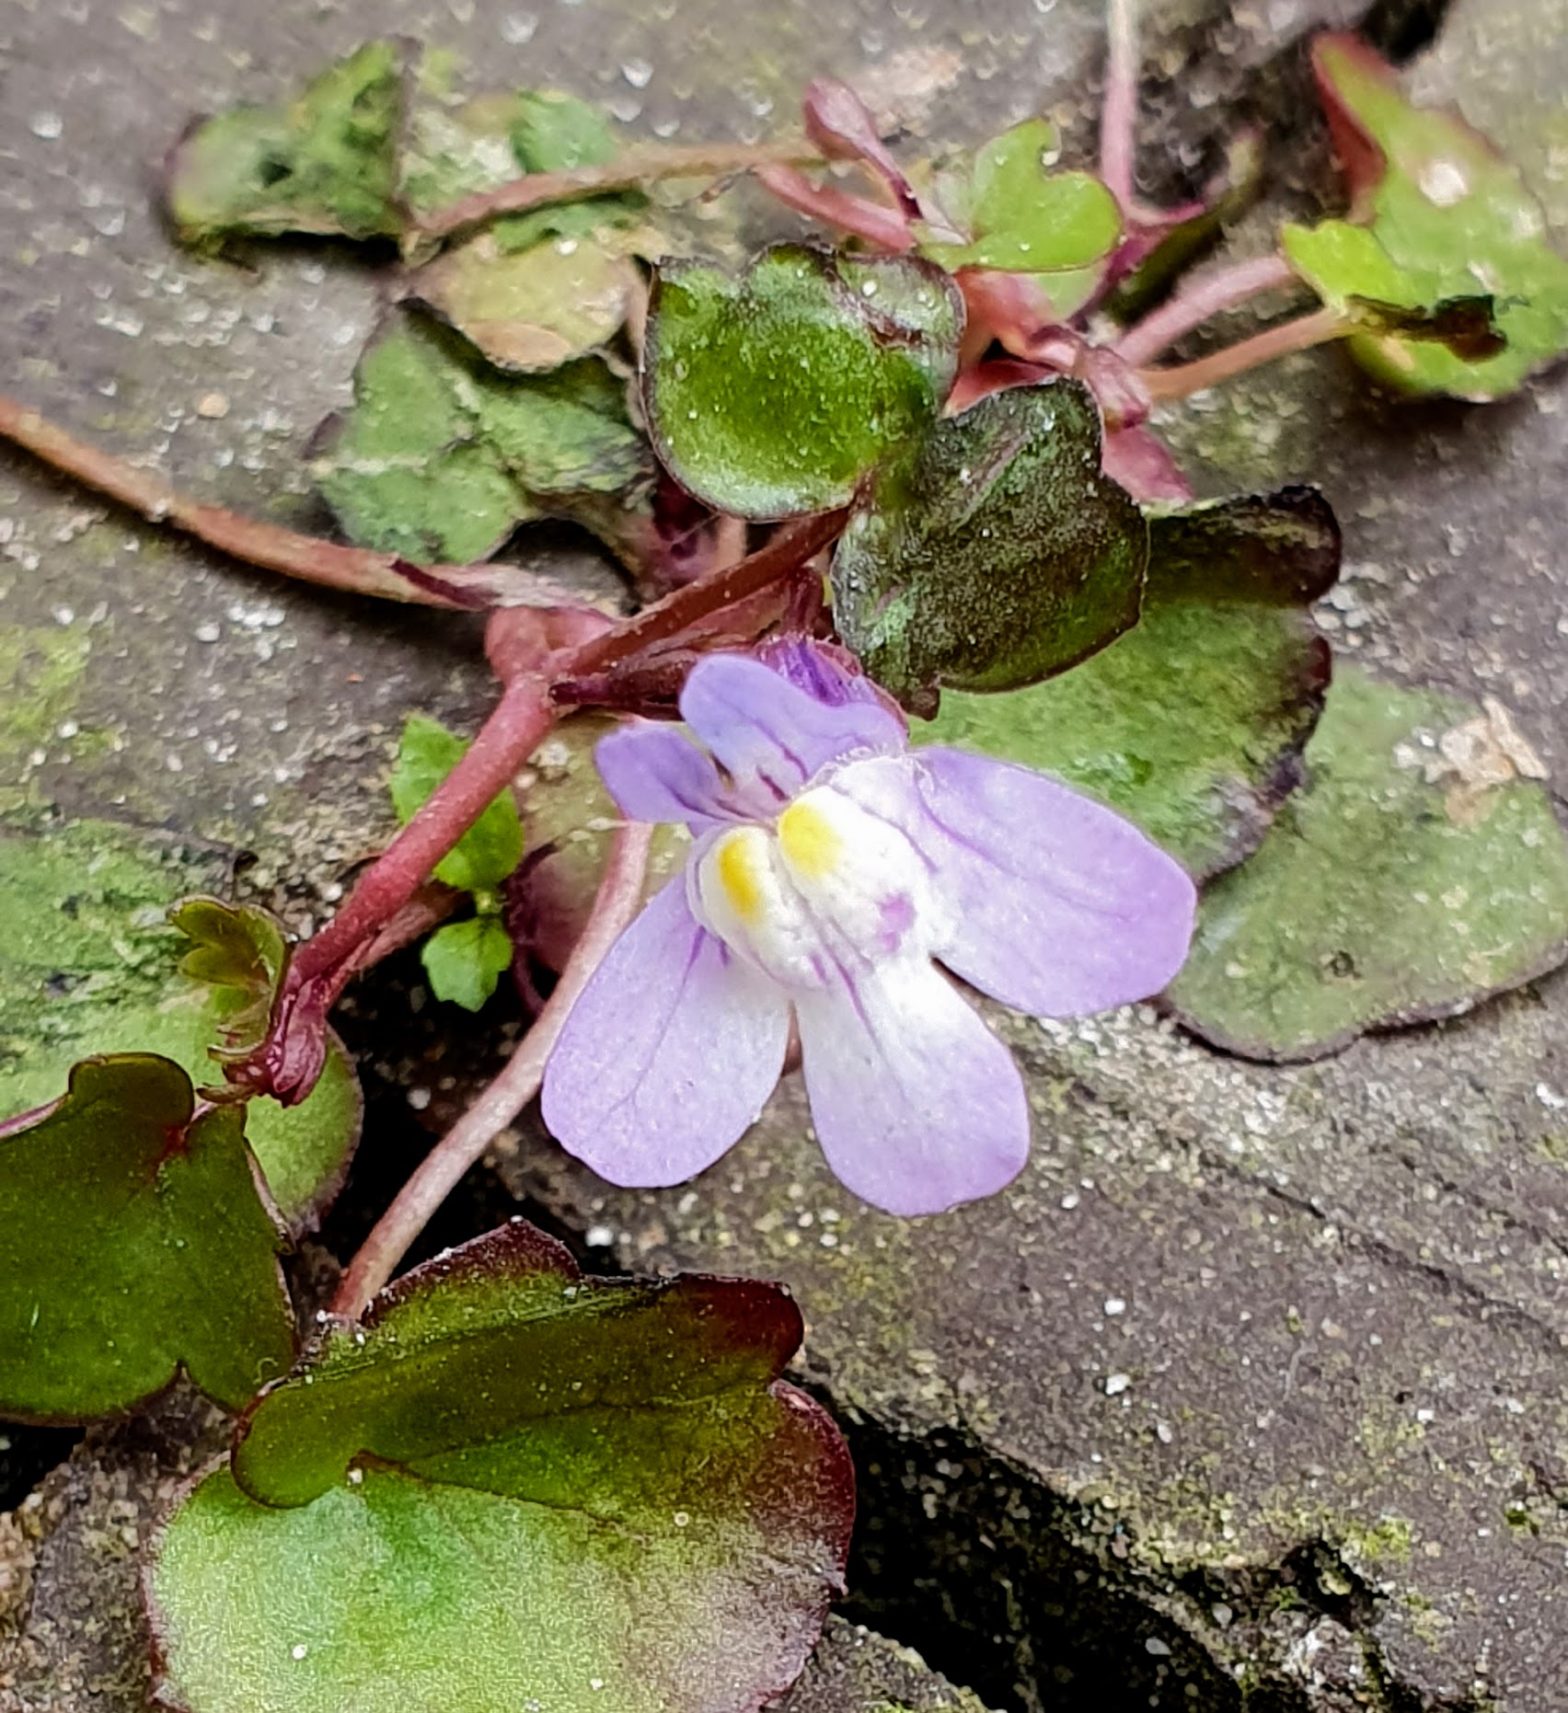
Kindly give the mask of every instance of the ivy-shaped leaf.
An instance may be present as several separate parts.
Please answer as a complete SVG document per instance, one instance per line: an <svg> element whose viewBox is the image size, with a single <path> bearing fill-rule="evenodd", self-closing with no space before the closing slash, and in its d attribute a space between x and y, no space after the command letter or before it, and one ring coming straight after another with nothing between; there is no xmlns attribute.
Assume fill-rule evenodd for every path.
<svg viewBox="0 0 1568 1713"><path fill-rule="evenodd" d="M1149 568L1141 619L1137 627L1072 672L1006 696L944 694L936 720L914 730L916 741L956 744L1054 773L1129 817L1201 879L1234 865L1258 846L1282 800L1301 783L1301 753L1317 722L1329 679L1329 650L1307 609L1336 579L1340 536L1331 510L1316 489L1294 490L1152 511Z"/></svg>
<svg viewBox="0 0 1568 1713"><path fill-rule="evenodd" d="M782 1690L804 1664L841 1573L854 1501L843 1441L821 1408L778 1378L802 1336L798 1309L776 1285L687 1276L653 1282L583 1278L561 1246L517 1222L410 1273L377 1300L361 1325L334 1323L305 1367L261 1398L238 1430L232 1467L208 1476L180 1505L156 1541L146 1580L161 1670L160 1700L187 1713L384 1713L419 1707L502 1713L536 1705L561 1713L751 1713Z"/></svg>
<svg viewBox="0 0 1568 1713"><path fill-rule="evenodd" d="M436 868L435 878L474 895L475 917L443 926L423 944L422 960L436 997L477 1011L490 998L512 959L511 939L501 919L501 889L522 859L525 838L515 799L510 790L499 793ZM406 723L390 785L394 807L403 823L411 819L467 752L470 743L426 716L415 714Z"/></svg>
<svg viewBox="0 0 1568 1713"><path fill-rule="evenodd" d="M244 1107L197 1108L190 1079L178 1065L151 1054L86 1059L73 1070L66 1095L45 1113L0 1131L0 1417L74 1421L131 1408L166 1387L181 1368L215 1401L236 1409L294 1359L294 1322L277 1259L282 1237L259 1197L244 1134Z"/></svg>
<svg viewBox="0 0 1568 1713"><path fill-rule="evenodd" d="M646 336L646 389L650 431L659 457L687 490L718 510L750 518L773 519L824 511L850 503L872 469L930 425L955 373L963 310L952 280L931 264L899 256L843 260L806 245L778 245L763 254L738 278L706 264L672 263L657 270Z"/></svg>
<svg viewBox="0 0 1568 1713"><path fill-rule="evenodd" d="M941 420L912 454L880 476L867 506L852 517L837 547L832 570L834 613L840 633L878 680L902 699L918 702L935 685L991 690L1017 688L1063 670L1107 645L1138 620L1147 554L1147 527L1135 503L1101 471L1100 420L1092 395L1079 382L1061 380L992 393L958 415Z"/></svg>
<svg viewBox="0 0 1568 1713"><path fill-rule="evenodd" d="M396 196L398 132L403 118L406 74L403 44L375 40L328 68L290 100L267 106L241 106L193 123L169 157L165 195L171 219L183 240L200 243L230 233L272 234L290 231L364 238L396 235L404 224Z"/></svg>
<svg viewBox="0 0 1568 1713"><path fill-rule="evenodd" d="M1365 1031L1452 1015L1554 967L1568 955L1568 844L1538 778L1545 770L1496 703L1485 713L1438 693L1397 689L1348 666L1336 676L1321 723L1307 750L1308 784L1287 802L1257 854L1205 892L1191 956L1167 997L1181 1022L1210 1041L1249 1058L1308 1060L1336 1050Z"/></svg>
<svg viewBox="0 0 1568 1713"><path fill-rule="evenodd" d="M1085 172L1054 170L1062 149L1056 127L1044 119L1031 119L1016 126L977 150L967 183L948 175L943 181L946 220L969 237L955 242L936 226L924 227L922 253L951 271L973 267L1027 274L1038 280L1059 319L1068 319L1094 295L1122 235L1122 216L1115 197L1100 180Z"/></svg>
<svg viewBox="0 0 1568 1713"><path fill-rule="evenodd" d="M0 1117L41 1107L63 1096L72 1065L91 1054L155 1053L178 1063L198 1086L220 1084L219 1062L260 1036L286 956L281 933L266 914L199 897L172 912L184 936L169 927L170 907L183 890L217 881L216 865L176 860L172 852L113 825L78 821L39 837L13 831L0 836L0 917L32 926L0 943ZM341 1043L331 1035L322 1076L306 1101L286 1108L267 1098L252 1101L246 1119L248 1139L278 1210L294 1235L312 1228L341 1185L360 1132L361 1101L357 1075Z"/></svg>
<svg viewBox="0 0 1568 1713"><path fill-rule="evenodd" d="M390 317L364 351L355 372L355 406L346 415L329 419L318 435L313 469L321 491L349 538L363 545L415 559L464 563L488 558L519 524L545 515L573 518L602 529L599 507L616 508L652 479L646 446L630 420L624 384L601 359L583 358L543 375L509 376L495 372L451 332L405 311Z"/></svg>
<svg viewBox="0 0 1568 1713"><path fill-rule="evenodd" d="M1327 302L1372 323L1350 341L1352 351L1376 376L1403 390L1489 400L1515 390L1529 373L1568 348L1568 260L1551 247L1542 209L1514 165L1453 113L1416 108L1404 96L1390 67L1354 37L1321 38L1313 51L1317 80L1354 196L1349 219L1283 230L1284 251L1299 273ZM1430 323L1424 327L1401 324L1401 317Z"/></svg>

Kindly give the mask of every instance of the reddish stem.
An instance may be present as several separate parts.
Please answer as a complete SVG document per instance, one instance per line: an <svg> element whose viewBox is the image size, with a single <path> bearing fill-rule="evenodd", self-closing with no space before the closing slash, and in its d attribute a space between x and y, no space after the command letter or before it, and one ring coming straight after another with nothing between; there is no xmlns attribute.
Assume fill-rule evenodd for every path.
<svg viewBox="0 0 1568 1713"><path fill-rule="evenodd" d="M573 1005L612 945L629 924L641 901L652 828L630 823L617 829L591 914L551 996L501 1072L423 1160L371 1232L343 1275L330 1312L349 1319L357 1318L381 1288L441 1204L499 1134L538 1093L547 1062Z"/></svg>
<svg viewBox="0 0 1568 1713"><path fill-rule="evenodd" d="M1268 361L1344 337L1355 329L1353 324L1332 308L1327 307L1284 323L1190 363L1164 368L1145 368L1137 371L1152 401L1167 401L1186 397L1230 379Z"/></svg>
<svg viewBox="0 0 1568 1713"><path fill-rule="evenodd" d="M336 917L294 954L289 982L297 989L330 979L352 959L365 939L380 934L443 857L540 744L560 714L551 701L550 681L538 673L515 677L460 762L361 879ZM826 546L842 526L844 513L833 511L785 524L762 549L729 567L686 586L619 625L550 658L550 679L564 680L599 671L767 587Z"/></svg>
<svg viewBox="0 0 1568 1713"><path fill-rule="evenodd" d="M363 941L382 934L439 862L488 805L508 785L520 765L543 740L556 720L544 679L530 675L511 682L463 758L360 880L339 912L326 927L297 950L290 968L290 982L300 986L329 977L355 957Z"/></svg>
<svg viewBox="0 0 1568 1713"><path fill-rule="evenodd" d="M1124 332L1115 345L1116 354L1133 367L1145 365L1214 316L1242 305L1264 293L1296 284L1296 275L1282 256L1272 254L1224 267L1196 277L1160 307Z"/></svg>
<svg viewBox="0 0 1568 1713"><path fill-rule="evenodd" d="M26 449L43 462L153 522L170 525L234 559L313 584L404 602L451 609L490 605L503 598L536 604L571 601L572 595L516 568L477 566L417 566L385 554L313 537L181 496L159 475L133 466L78 439L12 398L0 396L0 437Z"/></svg>
<svg viewBox="0 0 1568 1713"><path fill-rule="evenodd" d="M759 167L754 175L779 201L810 218L862 238L886 252L901 253L910 250L914 241L908 217L898 209L879 204L829 185L818 185L794 168L782 165Z"/></svg>
<svg viewBox="0 0 1568 1713"><path fill-rule="evenodd" d="M810 163L821 159L819 151L803 139L762 145L635 145L607 164L531 174L470 196L420 219L414 231L418 239L439 240L504 215L525 211L543 205L680 177L714 177L745 171L770 163Z"/></svg>
<svg viewBox="0 0 1568 1713"><path fill-rule="evenodd" d="M1100 147L1100 175L1126 213L1135 208L1134 169L1139 66L1137 15L1137 0L1108 0L1108 48L1102 109Z"/></svg>

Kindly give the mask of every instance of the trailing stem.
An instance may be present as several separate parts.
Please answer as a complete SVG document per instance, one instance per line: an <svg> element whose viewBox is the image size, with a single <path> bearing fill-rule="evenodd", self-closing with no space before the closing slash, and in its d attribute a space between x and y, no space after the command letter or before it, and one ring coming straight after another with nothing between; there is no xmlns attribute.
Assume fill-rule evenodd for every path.
<svg viewBox="0 0 1568 1713"><path fill-rule="evenodd" d="M1354 324L1333 308L1325 308L1283 323L1191 363L1162 368L1143 368L1137 372L1152 401L1179 400L1231 379L1269 361L1342 338L1355 330Z"/></svg>
<svg viewBox="0 0 1568 1713"><path fill-rule="evenodd" d="M415 241L436 242L501 216L598 193L635 188L643 184L677 178L717 177L770 164L810 164L821 161L820 150L802 138L760 145L635 145L604 165L530 174L469 196L423 218L414 229Z"/></svg>
<svg viewBox="0 0 1568 1713"><path fill-rule="evenodd" d="M1135 207L1134 166L1139 64L1137 13L1137 0L1108 0L1108 48L1102 111L1100 141L1100 176L1126 213Z"/></svg>
<svg viewBox="0 0 1568 1713"><path fill-rule="evenodd" d="M1263 293L1291 287L1297 278L1287 262L1276 253L1213 270L1193 280L1153 312L1127 329L1115 343L1116 354L1134 368L1149 363L1191 332L1219 314L1240 307Z"/></svg>
<svg viewBox="0 0 1568 1713"><path fill-rule="evenodd" d="M371 1232L345 1272L332 1304L333 1314L356 1319L387 1280L443 1201L499 1134L538 1093L548 1059L572 1006L612 945L629 924L641 902L652 829L632 822L617 829L589 919L550 997L500 1073L423 1160Z"/></svg>
<svg viewBox="0 0 1568 1713"><path fill-rule="evenodd" d="M507 566L412 566L398 557L311 536L182 496L160 475L136 467L78 439L12 398L0 396L0 437L26 449L44 463L156 524L166 524L234 559L308 583L403 602L456 610L493 604L502 599L538 604L571 601L570 593L530 574Z"/></svg>

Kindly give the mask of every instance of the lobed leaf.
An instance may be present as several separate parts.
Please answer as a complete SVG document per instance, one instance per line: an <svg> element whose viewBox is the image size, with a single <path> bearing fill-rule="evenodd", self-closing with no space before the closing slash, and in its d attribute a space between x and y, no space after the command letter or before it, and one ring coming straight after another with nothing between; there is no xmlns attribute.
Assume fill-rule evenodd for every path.
<svg viewBox="0 0 1568 1713"><path fill-rule="evenodd" d="M948 219L969 234L967 241L949 242L936 227L927 226L921 252L951 271L972 267L1028 274L1037 280L1059 319L1067 320L1095 295L1122 235L1122 216L1114 195L1100 180L1085 172L1053 170L1062 150L1055 126L1045 119L1031 119L1012 128L976 151L968 182L954 197L951 177L944 180L949 198Z"/></svg>
<svg viewBox="0 0 1568 1713"><path fill-rule="evenodd" d="M1489 400L1513 391L1536 368L1568 349L1568 261L1551 247L1542 209L1514 165L1456 115L1414 107L1403 95L1392 69L1361 41L1330 35L1315 44L1314 67L1340 157L1352 182L1353 204L1349 220L1330 220L1312 229L1287 225L1282 236L1285 253L1302 277L1329 303L1366 325L1351 341L1352 353L1379 378L1406 391Z"/></svg>
<svg viewBox="0 0 1568 1713"><path fill-rule="evenodd" d="M406 72L404 44L394 41L372 41L333 65L288 100L268 106L240 106L192 123L169 157L165 190L166 207L182 240L198 243L231 233L273 234L288 231L365 238L398 234L403 222L397 199L397 141L403 113Z"/></svg>
<svg viewBox="0 0 1568 1713"><path fill-rule="evenodd" d="M490 1000L501 978L510 967L513 959L512 941L502 921L496 914L483 914L458 922L441 925L426 941L421 950L422 963L436 998L477 1012Z"/></svg>
<svg viewBox="0 0 1568 1713"><path fill-rule="evenodd" d="M282 1237L258 1195L239 1105L198 1110L190 1080L180 1066L149 1053L87 1059L73 1069L66 1094L56 1105L0 1137L0 1416L78 1421L137 1405L167 1386L182 1367L197 1387L233 1409L292 1362L295 1323L277 1259Z"/></svg>
<svg viewBox="0 0 1568 1713"><path fill-rule="evenodd" d="M650 433L660 458L685 489L718 510L749 518L774 519L829 510L849 503L874 469L931 423L955 375L962 310L954 285L936 266L904 257L839 258L806 245L779 245L760 255L738 279L707 264L667 263L656 271L646 336L645 383Z"/></svg>
<svg viewBox="0 0 1568 1713"><path fill-rule="evenodd" d="M1101 470L1100 417L1090 392L1076 381L1058 380L993 393L956 416L941 419L913 453L879 477L867 506L852 517L838 545L831 570L835 620L841 635L875 677L901 699L921 698L934 685L990 690L1017 688L1054 674L1098 651L1138 621L1147 554L1147 528L1137 507Z"/></svg>
<svg viewBox="0 0 1568 1713"><path fill-rule="evenodd" d="M915 728L916 741L956 744L1053 773L1127 816L1201 879L1236 864L1258 846L1279 806L1301 781L1301 753L1320 716L1330 671L1329 649L1306 608L1335 581L1340 537L1332 512L1316 489L1288 488L1274 494L1150 510L1150 560L1142 613L1138 626L1068 674L1002 697L945 693L935 721Z"/></svg>
<svg viewBox="0 0 1568 1713"><path fill-rule="evenodd" d="M490 369L460 338L405 310L390 317L367 346L355 371L355 406L343 417L329 419L318 436L314 469L318 486L349 538L362 545L424 561L469 562L491 557L520 523L548 515L582 519L589 527L604 528L595 506L619 507L646 486L651 474L644 442L630 420L624 385L599 358L582 358L543 375L507 376Z"/></svg>
<svg viewBox="0 0 1568 1713"><path fill-rule="evenodd" d="M1331 1053L1365 1031L1455 1014L1559 964L1568 954L1568 844L1538 777L1544 771L1495 703L1486 715L1448 696L1384 685L1354 667L1341 669L1306 755L1310 780L1285 806L1257 854L1205 892L1189 962L1166 996L1180 1021L1208 1040L1252 1059L1301 1061Z"/></svg>
<svg viewBox="0 0 1568 1713"><path fill-rule="evenodd" d="M656 1282L583 1278L562 1247L517 1221L407 1275L375 1302L361 1325L334 1323L307 1365L260 1398L237 1432L232 1468L210 1475L180 1504L155 1545L146 1581L162 1667L161 1699L190 1713L397 1713L411 1705L506 1713L529 1704L593 1713L750 1713L789 1684L811 1648L842 1570L852 1507L851 1474L841 1438L821 1408L778 1378L802 1336L799 1312L779 1286L685 1275Z"/></svg>
<svg viewBox="0 0 1568 1713"><path fill-rule="evenodd" d="M169 851L111 825L78 821L39 838L14 832L0 837L0 916L33 926L0 945L0 1115L27 1111L61 1098L72 1066L92 1054L154 1053L178 1063L197 1086L217 1082L215 1061L231 1055L264 1026L284 952L281 932L266 914L198 897L170 910L182 890L218 879L214 865L174 861ZM247 1136L277 1208L294 1235L311 1228L339 1189L360 1133L361 1101L357 1075L343 1046L331 1035L323 1075L306 1101L288 1109L267 1098L252 1101L246 1118Z"/></svg>
<svg viewBox="0 0 1568 1713"><path fill-rule="evenodd" d="M471 892L493 891L501 885L521 861L524 845L522 827L515 801L509 789L498 794L434 870L435 877L446 884ZM416 713L407 718L390 784L392 802L401 822L409 822L456 766L470 746L469 741L453 733L432 718Z"/></svg>

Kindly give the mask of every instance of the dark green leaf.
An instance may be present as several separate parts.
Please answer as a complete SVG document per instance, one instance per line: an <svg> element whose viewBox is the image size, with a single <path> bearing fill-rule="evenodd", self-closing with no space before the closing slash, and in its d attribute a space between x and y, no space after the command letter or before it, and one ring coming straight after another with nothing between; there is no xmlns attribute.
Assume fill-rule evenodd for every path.
<svg viewBox="0 0 1568 1713"><path fill-rule="evenodd" d="M293 1317L276 1258L282 1238L258 1196L240 1107L217 1107L197 1116L190 1078L172 1062L146 1054L88 1059L74 1069L66 1097L39 1118L0 1137L0 1416L77 1420L132 1407L168 1385L181 1367L216 1401L235 1409L293 1360Z"/></svg>
<svg viewBox="0 0 1568 1713"><path fill-rule="evenodd" d="M650 310L645 355L650 428L659 456L683 486L717 510L767 520L828 510L849 503L871 470L930 424L953 379L962 314L952 282L933 265L898 256L843 261L804 245L781 245L762 254L739 279L708 265L670 263L658 270Z"/></svg>
<svg viewBox="0 0 1568 1713"><path fill-rule="evenodd" d="M509 790L498 794L434 871L436 878L451 886L471 892L490 891L500 886L522 860L523 834L516 803ZM407 719L390 785L393 806L405 824L419 810L467 752L470 743L427 716L415 714Z"/></svg>
<svg viewBox="0 0 1568 1713"><path fill-rule="evenodd" d="M484 915L440 926L421 948L422 962L436 998L477 1012L487 1003L512 961L512 942L502 922L496 915Z"/></svg>
<svg viewBox="0 0 1568 1713"><path fill-rule="evenodd" d="M281 970L282 936L266 914L194 898L175 913L184 935L168 927L170 907L183 891L220 880L220 865L181 856L168 847L109 824L82 821L37 837L14 833L0 837L0 918L30 925L0 946L0 1117L59 1100L73 1064L92 1054L157 1053L180 1064L198 1086L220 1081L213 1051L255 1034L270 1006L274 970ZM323 1075L306 1101L287 1109L266 1098L251 1102L246 1120L249 1141L280 1212L295 1233L311 1228L340 1185L360 1130L358 1078L341 1043L331 1036ZM193 966L201 981L178 973Z"/></svg>
<svg viewBox="0 0 1568 1713"><path fill-rule="evenodd" d="M1370 1029L1452 1015L1553 967L1568 954L1568 847L1545 790L1533 781L1543 770L1498 703L1481 711L1445 696L1380 684L1355 668L1341 668L1306 756L1310 783L1287 802L1257 854L1205 892L1191 956L1167 997L1184 1024L1228 1050L1264 1060L1308 1060L1332 1051Z"/></svg>
<svg viewBox="0 0 1568 1713"><path fill-rule="evenodd" d="M882 474L868 507L853 516L837 548L832 571L835 619L841 634L874 676L901 698L918 697L936 683L971 689L1008 689L1035 682L1093 654L1137 622L1147 553L1145 520L1125 492L1101 473L1099 416L1091 394L1077 382L1058 381L993 393L959 415L941 420L912 457Z"/></svg>
<svg viewBox="0 0 1568 1713"><path fill-rule="evenodd" d="M1329 302L1368 326L1351 340L1351 350L1376 376L1404 390L1485 399L1512 392L1535 369L1568 348L1568 261L1551 247L1542 209L1512 164L1454 114L1417 108L1405 98L1390 67L1354 38L1325 37L1315 47L1314 64L1338 150L1351 177L1354 201L1349 220L1284 229L1284 250L1301 276Z"/></svg>
<svg viewBox="0 0 1568 1713"><path fill-rule="evenodd" d="M293 231L364 238L397 234L403 222L395 195L397 134L404 106L405 58L399 42L370 42L310 82L293 99L270 106L241 106L192 125L170 156L166 194L169 212L182 238L193 242L235 232L266 234Z"/></svg>
<svg viewBox="0 0 1568 1713"><path fill-rule="evenodd" d="M1281 801L1301 782L1300 756L1321 712L1330 667L1328 647L1305 608L1334 582L1339 560L1339 534L1330 508L1314 489L1287 489L1276 495L1238 498L1155 512L1151 517L1150 562L1142 615L1137 627L1074 671L1003 697L945 693L935 722L915 729L916 740L957 744L1053 773L1128 816L1201 879L1231 866L1257 847Z"/></svg>
<svg viewBox="0 0 1568 1713"><path fill-rule="evenodd" d="M927 234L922 252L948 270L977 267L1034 275L1060 318L1067 319L1093 296L1122 234L1122 217L1115 197L1101 181L1084 172L1053 170L1061 152L1057 129L1046 119L1032 119L1014 127L978 150L960 207L950 210L956 224L970 235L967 241L949 242L938 232Z"/></svg>
<svg viewBox="0 0 1568 1713"><path fill-rule="evenodd" d="M361 1326L334 1323L310 1365L260 1400L238 1433L233 1468L208 1477L177 1511L159 1538L147 1579L167 1704L196 1713L395 1713L413 1707L508 1713L533 1705L561 1713L752 1713L798 1673L839 1580L853 1501L843 1442L820 1408L777 1378L802 1335L798 1310L778 1286L686 1276L655 1282L582 1278L562 1247L517 1222L408 1275L377 1301Z"/></svg>
<svg viewBox="0 0 1568 1713"><path fill-rule="evenodd" d="M630 421L624 383L600 359L582 358L544 375L508 376L491 369L460 337L404 311L389 319L363 353L355 375L356 404L351 412L324 425L314 469L320 489L348 536L363 545L422 561L472 562L493 555L519 523L546 515L592 519L591 501L614 500L641 487L650 477L646 445Z"/></svg>

